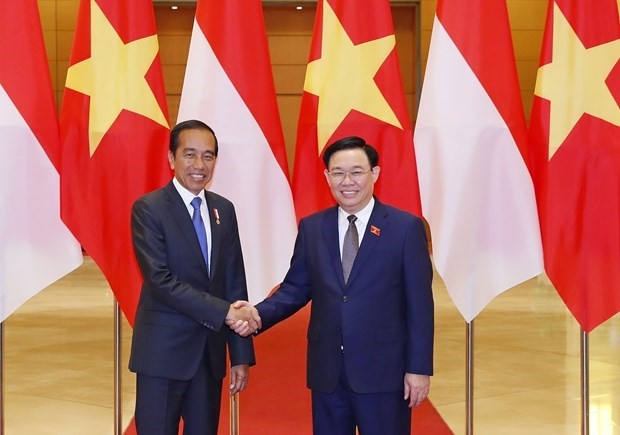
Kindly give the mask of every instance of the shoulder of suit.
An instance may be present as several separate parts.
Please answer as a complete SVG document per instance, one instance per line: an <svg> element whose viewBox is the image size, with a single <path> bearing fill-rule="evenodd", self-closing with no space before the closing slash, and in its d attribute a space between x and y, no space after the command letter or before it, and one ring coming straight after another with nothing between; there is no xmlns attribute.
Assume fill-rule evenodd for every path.
<svg viewBox="0 0 620 435"><path fill-rule="evenodd" d="M309 223L322 220L323 218L328 217L332 215L337 215L338 210L338 206L332 206L309 215L305 217L300 220L300 224L303 222L307 222Z"/></svg>
<svg viewBox="0 0 620 435"><path fill-rule="evenodd" d="M229 206L234 208L232 201L221 195L211 191L205 191L205 196L208 202L212 204L216 204L217 206L222 207Z"/></svg>
<svg viewBox="0 0 620 435"><path fill-rule="evenodd" d="M163 187L159 188L149 192L139 197L134 203L150 203L158 201L166 197L168 185Z"/></svg>
<svg viewBox="0 0 620 435"><path fill-rule="evenodd" d="M376 200L375 208L377 212L392 217L406 221L422 221L421 218L409 212L399 208L381 202Z"/></svg>

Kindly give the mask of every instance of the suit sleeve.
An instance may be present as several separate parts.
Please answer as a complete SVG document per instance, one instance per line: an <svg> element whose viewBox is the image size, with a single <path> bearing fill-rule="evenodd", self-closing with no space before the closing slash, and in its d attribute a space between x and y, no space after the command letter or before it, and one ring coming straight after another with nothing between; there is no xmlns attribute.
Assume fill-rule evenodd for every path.
<svg viewBox="0 0 620 435"><path fill-rule="evenodd" d="M289 270L279 288L270 296L256 306L259 312L263 324L263 328L258 333L264 332L272 326L289 317L302 308L311 300L310 278L307 261L306 242L306 234L304 222L302 219L299 229Z"/></svg>
<svg viewBox="0 0 620 435"><path fill-rule="evenodd" d="M235 212L233 207L232 214L232 223L230 236L231 242L228 246L226 269L225 281L226 293L226 299L231 302L239 300L248 300L246 277L237 220ZM231 366L242 364L255 365L255 358L252 337L242 337L230 330L226 330L229 350Z"/></svg>
<svg viewBox="0 0 620 435"><path fill-rule="evenodd" d="M196 288L180 278L169 268L167 259L169 247L166 242L162 225L154 206L143 199L139 199L133 206L131 219L132 237L136 255L144 280L144 284L150 295L169 307L189 317L208 328L216 332L221 329L230 306L229 302L211 295L202 289Z"/></svg>
<svg viewBox="0 0 620 435"><path fill-rule="evenodd" d="M425 228L421 219L416 218L409 227L406 236L405 251L403 257L403 267L406 301L407 323L408 336L407 341L407 349L406 372L415 374L433 375L434 308L432 289L432 278L433 272L429 254Z"/></svg>

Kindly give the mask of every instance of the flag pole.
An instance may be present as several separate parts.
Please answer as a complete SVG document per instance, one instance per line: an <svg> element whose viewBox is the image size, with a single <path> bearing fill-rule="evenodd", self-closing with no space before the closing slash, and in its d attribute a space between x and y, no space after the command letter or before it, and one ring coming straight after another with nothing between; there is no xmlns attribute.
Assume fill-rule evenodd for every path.
<svg viewBox="0 0 620 435"><path fill-rule="evenodd" d="M589 435L589 335L581 327L580 331L581 369L581 405L581 420L582 424L581 433L583 435Z"/></svg>
<svg viewBox="0 0 620 435"><path fill-rule="evenodd" d="M474 347L473 339L474 331L474 319L467 323L466 342L467 342L466 347L466 435L473 435L473 393L474 371L474 361L473 363Z"/></svg>
<svg viewBox="0 0 620 435"><path fill-rule="evenodd" d="M230 396L230 408L229 412L230 420L230 435L239 435L239 393L234 393L236 394Z"/></svg>
<svg viewBox="0 0 620 435"><path fill-rule="evenodd" d="M120 306L116 297L114 300L114 435L122 435L121 395L121 373L120 369L121 365L120 361L121 357L121 317Z"/></svg>

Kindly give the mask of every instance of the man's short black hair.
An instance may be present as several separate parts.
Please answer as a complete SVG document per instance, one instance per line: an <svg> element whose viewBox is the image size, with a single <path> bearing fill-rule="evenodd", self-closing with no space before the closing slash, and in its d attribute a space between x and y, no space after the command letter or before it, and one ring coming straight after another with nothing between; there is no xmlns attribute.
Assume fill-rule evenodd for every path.
<svg viewBox="0 0 620 435"><path fill-rule="evenodd" d="M187 120L179 123L172 128L170 135L169 149L173 156L176 156L176 151L179 145L178 142L178 138L181 132L185 130L197 129L202 130L206 130L210 132L213 136L215 140L215 155L217 158L218 152L218 142L217 137L213 129L203 122L199 120Z"/></svg>
<svg viewBox="0 0 620 435"><path fill-rule="evenodd" d="M365 139L355 136L350 136L338 140L329 145L324 151L323 156L323 161L327 169L329 169L329 163L331 158L336 152L351 149L361 149L366 153L371 169L377 166L379 162L379 155L376 149L372 146L366 143Z"/></svg>

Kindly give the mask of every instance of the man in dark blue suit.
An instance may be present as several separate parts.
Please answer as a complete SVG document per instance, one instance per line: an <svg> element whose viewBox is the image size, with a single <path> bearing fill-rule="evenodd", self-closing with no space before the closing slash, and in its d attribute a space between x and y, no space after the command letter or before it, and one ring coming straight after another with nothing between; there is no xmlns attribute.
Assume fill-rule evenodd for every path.
<svg viewBox="0 0 620 435"><path fill-rule="evenodd" d="M140 435L177 435L180 418L184 419L184 435L216 435L218 426L222 381L226 371L226 348L228 344L231 363L231 395L247 387L249 368L255 362L252 338L244 338L223 327L225 321L244 321L253 328L260 326L260 318L251 318L252 311L245 307L234 308L231 303L238 300L248 300L243 260L234 207L230 201L204 189L212 176L218 151L217 139L212 129L202 122L193 120L180 123L171 130L169 160L175 178L167 185L138 199L132 209L132 234L135 252L144 280L135 321L129 368L137 374L136 409L136 428Z"/></svg>
<svg viewBox="0 0 620 435"><path fill-rule="evenodd" d="M434 307L431 287L432 271L423 221L413 215L382 203L373 196L374 184L379 175L378 152L361 138L349 137L335 142L324 151L325 176L338 205L301 220L290 268L282 284L274 294L257 305L264 330L287 318L312 300L311 315L308 331L307 384L312 391L313 426L315 435L354 435L357 426L361 435L410 435L412 409L428 395L433 365ZM227 322L238 332L245 334L252 329L247 324Z"/></svg>

